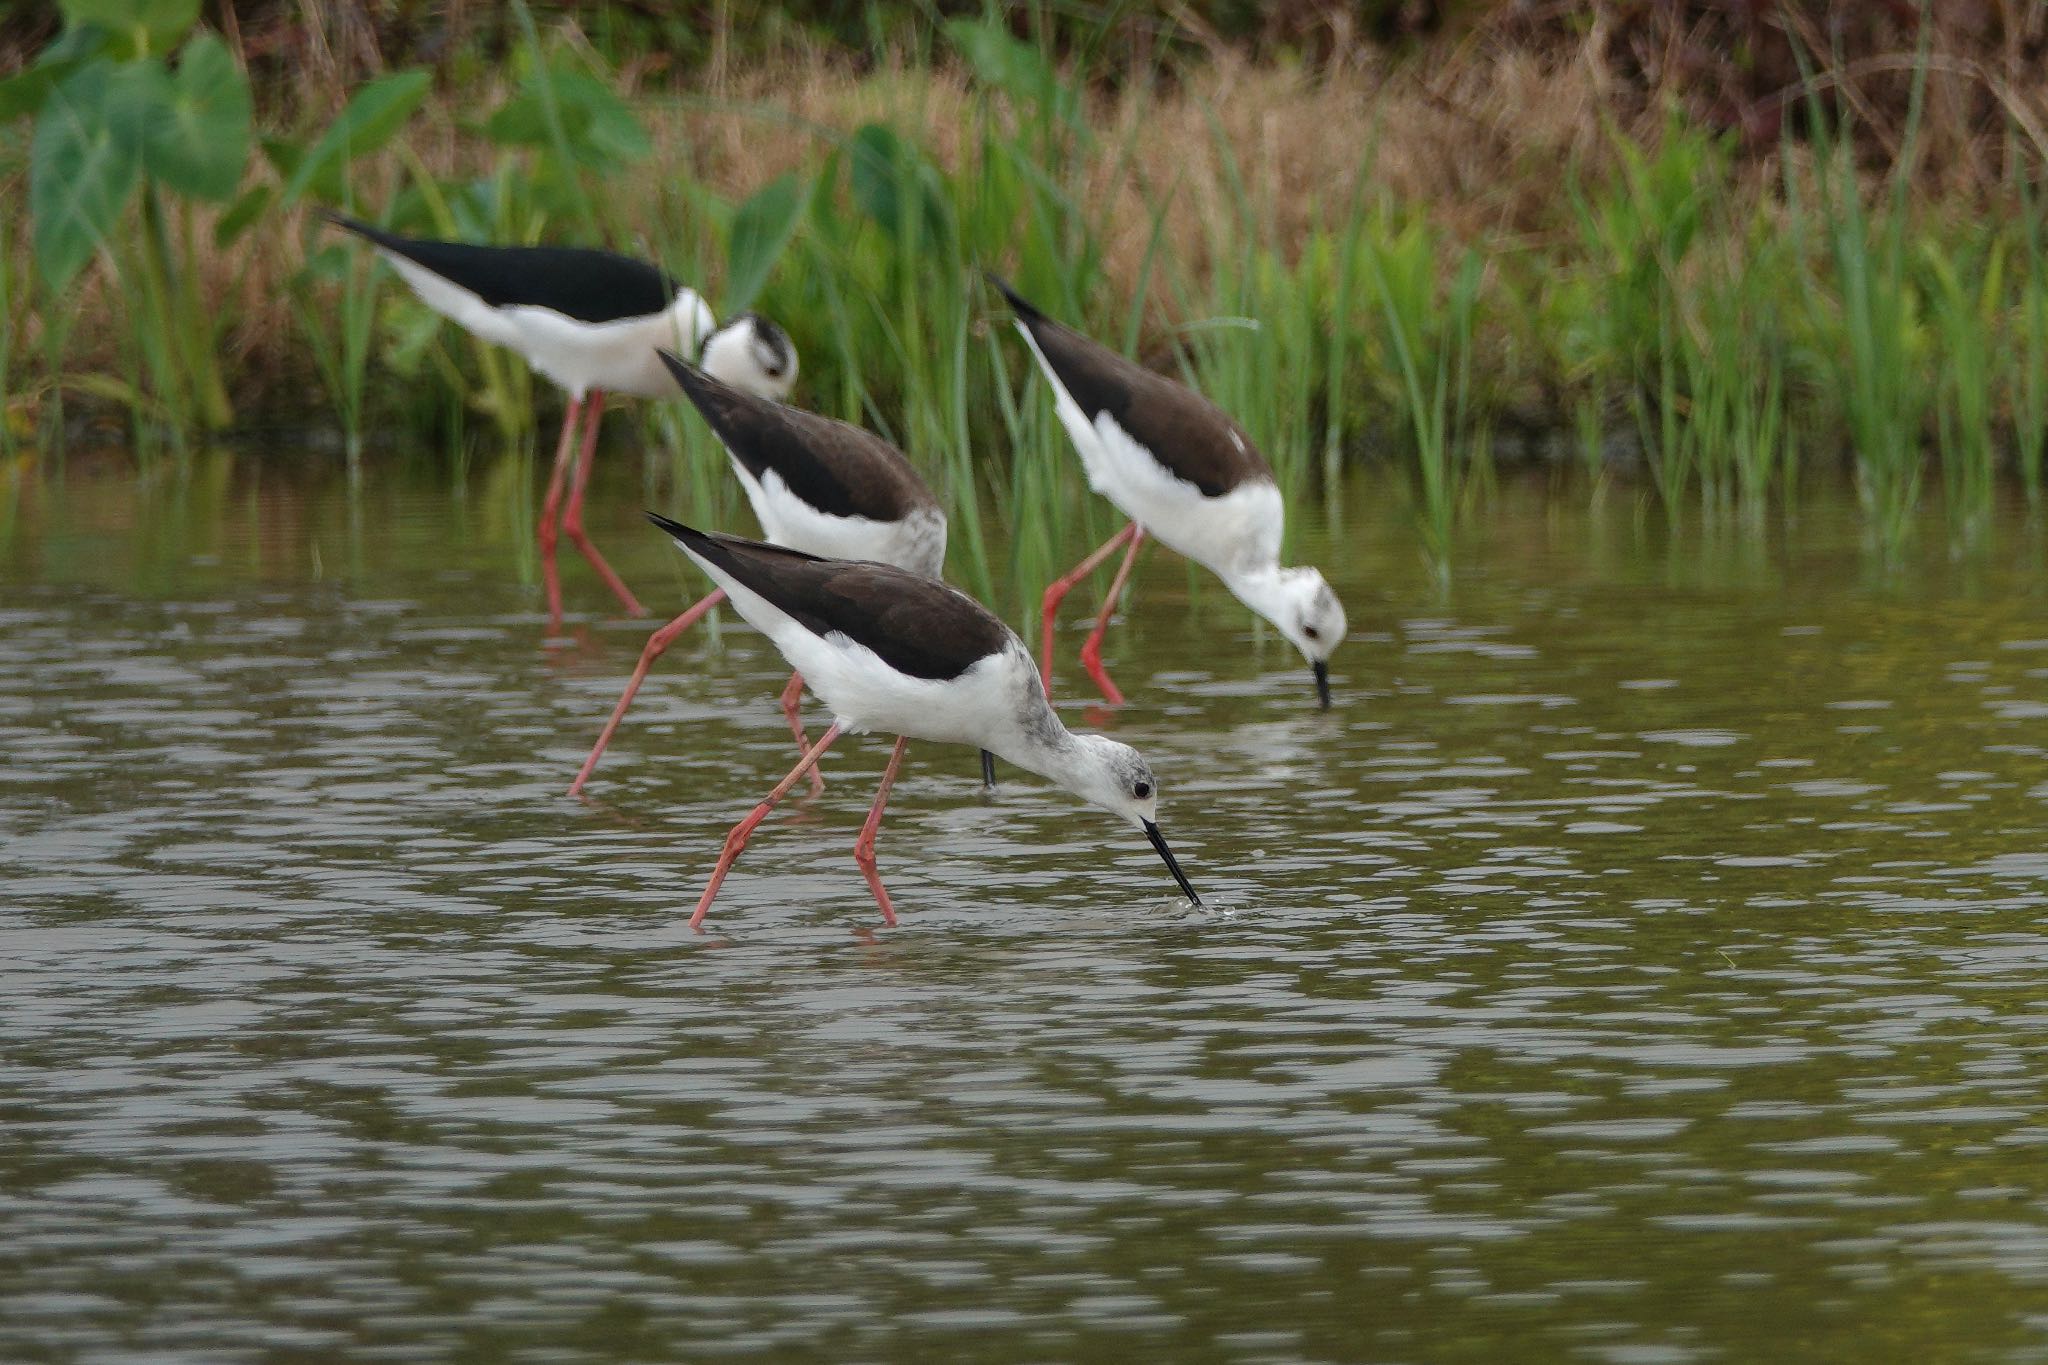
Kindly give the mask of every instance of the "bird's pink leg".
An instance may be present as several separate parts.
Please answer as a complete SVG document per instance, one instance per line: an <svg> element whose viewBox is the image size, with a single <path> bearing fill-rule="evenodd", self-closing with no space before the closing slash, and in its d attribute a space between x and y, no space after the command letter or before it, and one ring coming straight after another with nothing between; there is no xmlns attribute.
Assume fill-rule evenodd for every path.
<svg viewBox="0 0 2048 1365"><path fill-rule="evenodd" d="M561 618L561 593L556 561L557 533L557 514L570 466L578 422L582 412L582 400L572 397L566 410L553 469L541 513L537 534L550 626L558 626Z"/></svg>
<svg viewBox="0 0 2048 1365"><path fill-rule="evenodd" d="M1041 676L1047 697L1051 698L1051 682L1053 667L1053 641L1056 613L1061 602L1074 585L1089 574L1119 546L1140 530L1133 521L1119 531L1066 575L1056 580L1045 589L1041 605L1042 631Z"/></svg>
<svg viewBox="0 0 2048 1365"><path fill-rule="evenodd" d="M1102 641L1116 604L1128 579L1144 541L1144 532L1134 524L1128 550L1111 584L1094 626L1081 651L1081 659L1090 675L1110 705L1121 705L1124 699L1102 665L1100 654Z"/></svg>
<svg viewBox="0 0 2048 1365"><path fill-rule="evenodd" d="M800 753L807 749L809 742L801 719L800 704L804 681L800 672L793 672L780 698L780 705L786 717ZM825 785L818 768L814 766L810 772L812 796L821 794Z"/></svg>
<svg viewBox="0 0 2048 1365"><path fill-rule="evenodd" d="M591 393L588 416L580 458L562 524L563 530L618 598L629 615L645 615L646 611L591 542L582 525L582 504L594 461L594 451L605 401L604 390L596 390Z"/></svg>
<svg viewBox="0 0 2048 1365"><path fill-rule="evenodd" d="M803 774L814 766L827 748L843 733L836 720L805 754L787 776L729 832L720 856L689 922L693 931L699 927L729 869L745 846L752 832Z"/></svg>
<svg viewBox="0 0 2048 1365"><path fill-rule="evenodd" d="M636 668L608 719L594 747L568 790L569 796L577 795L589 779L655 660L678 638L710 610L725 599L724 590L715 590L649 637Z"/></svg>
<svg viewBox="0 0 2048 1365"><path fill-rule="evenodd" d="M897 922L889 896L878 873L875 852L876 838L885 806L907 746L907 737L899 736L885 770L873 805L854 847L854 856L876 899L886 923L893 927Z"/></svg>

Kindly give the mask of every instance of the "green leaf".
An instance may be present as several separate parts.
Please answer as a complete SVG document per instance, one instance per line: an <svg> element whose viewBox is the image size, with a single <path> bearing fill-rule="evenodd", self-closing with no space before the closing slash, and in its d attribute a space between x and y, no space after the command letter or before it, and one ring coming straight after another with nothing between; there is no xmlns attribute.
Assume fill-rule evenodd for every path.
<svg viewBox="0 0 2048 1365"><path fill-rule="evenodd" d="M72 69L69 65L34 66L0 81L0 123L10 122L24 115L31 114L41 107L50 89Z"/></svg>
<svg viewBox="0 0 2048 1365"><path fill-rule="evenodd" d="M59 7L70 27L93 25L107 31L119 41L130 44L137 54L160 54L170 51L198 19L199 0L60 0Z"/></svg>
<svg viewBox="0 0 2048 1365"><path fill-rule="evenodd" d="M280 197L281 206L290 206L302 195L317 175L379 148L396 134L427 94L430 78L426 71L412 70L383 76L360 89L325 133L298 161Z"/></svg>
<svg viewBox="0 0 2048 1365"><path fill-rule="evenodd" d="M484 135L501 145L518 146L545 146L551 137L547 123L544 103L534 94L523 92L511 97L486 120L482 127Z"/></svg>
<svg viewBox="0 0 2048 1365"><path fill-rule="evenodd" d="M1000 89L1020 104L1041 105L1057 118L1072 122L1078 107L1073 92L1062 87L1053 68L1039 49L1015 38L999 24L957 17L944 23L945 35L959 50L982 82Z"/></svg>
<svg viewBox="0 0 2048 1365"><path fill-rule="evenodd" d="M641 159L651 154L652 144L647 134L627 104L605 83L586 75L574 74L557 87L566 91L573 106L586 111L587 123L583 133L584 150L593 155L596 164L617 164Z"/></svg>
<svg viewBox="0 0 2048 1365"><path fill-rule="evenodd" d="M345 279L359 258L357 253L338 243L332 243L317 249L308 256L294 283L301 286L311 283L329 284Z"/></svg>
<svg viewBox="0 0 2048 1365"><path fill-rule="evenodd" d="M849 184L855 205L861 212L892 233L897 230L899 223L898 187L902 179L901 167L905 157L905 146L893 129L881 123L870 123L858 129L849 145Z"/></svg>
<svg viewBox="0 0 2048 1365"><path fill-rule="evenodd" d="M794 174L785 174L761 189L736 211L731 228L725 298L721 301L723 314L737 314L752 305L769 273L793 235L803 211L805 195Z"/></svg>
<svg viewBox="0 0 2048 1365"><path fill-rule="evenodd" d="M914 223L922 229L926 245L936 238L945 222L945 209L936 184L936 173L915 145L903 139L886 125L872 122L859 129L847 145L850 191L856 207L890 234L900 236ZM906 198L912 216L906 216Z"/></svg>
<svg viewBox="0 0 2048 1365"><path fill-rule="evenodd" d="M31 151L30 212L37 265L51 290L61 290L88 261L122 213L140 175L140 156L137 144L117 130L110 108L116 96L113 65L93 62L50 90L37 123Z"/></svg>
<svg viewBox="0 0 2048 1365"><path fill-rule="evenodd" d="M260 219L273 202L274 195L270 186L259 184L250 187L223 213L216 223L214 231L214 240L217 247L225 248L231 245L252 225Z"/></svg>
<svg viewBox="0 0 2048 1365"><path fill-rule="evenodd" d="M555 135L547 114L551 105L559 122L567 156L576 163L602 169L646 157L652 150L649 138L628 105L601 80L551 64L527 76L520 92L506 101L484 124L484 134L502 145L554 148Z"/></svg>
<svg viewBox="0 0 2048 1365"><path fill-rule="evenodd" d="M167 108L149 126L145 153L147 170L172 188L196 197L216 201L228 200L239 185L248 159L252 108L249 85L226 47L216 36L202 33L186 44L170 86Z"/></svg>
<svg viewBox="0 0 2048 1365"><path fill-rule="evenodd" d="M168 114L172 101L172 83L170 75L159 60L145 59L115 64L95 63L108 71L104 118L115 136L126 142L147 169L148 145L154 130Z"/></svg>
<svg viewBox="0 0 2048 1365"><path fill-rule="evenodd" d="M105 35L99 29L69 29L39 52L36 62L25 70L0 82L0 122L7 122L40 109L50 90L106 47Z"/></svg>

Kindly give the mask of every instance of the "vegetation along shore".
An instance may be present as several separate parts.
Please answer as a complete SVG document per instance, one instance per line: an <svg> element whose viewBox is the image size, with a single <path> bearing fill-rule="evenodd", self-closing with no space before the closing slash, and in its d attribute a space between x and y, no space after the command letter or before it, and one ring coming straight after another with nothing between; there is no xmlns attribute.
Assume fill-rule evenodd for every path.
<svg viewBox="0 0 2048 1365"><path fill-rule="evenodd" d="M753 307L784 324L805 361L798 402L866 422L904 445L958 506L1073 506L1079 478L980 277L998 268L1051 311L1191 379L1240 418L1297 491L1360 459L1407 467L1423 549L1444 557L1452 524L1503 460L1539 457L1584 474L1587 488L1631 487L1670 520L1746 521L1795 504L1801 479L1850 470L1876 544L1897 545L1938 505L1942 535L1981 544L2003 488L2038 498L2048 426L2048 244L2040 180L2048 149L2047 14L1998 4L1365 4L1104 12L879 5L850 20L831 7L694 7L277 5L158 0L70 0L0 21L0 193L30 211L0 214L0 441L29 461L88 430L131 440L145 463L253 432L334 430L346 452L397 444L446 451L450 466L531 438L537 389L513 361L448 329L319 220L328 206L429 236L599 244L660 260L727 314ZM711 487L716 454L673 405L643 405L632 419L684 480ZM971 525L955 553L981 553Z"/></svg>

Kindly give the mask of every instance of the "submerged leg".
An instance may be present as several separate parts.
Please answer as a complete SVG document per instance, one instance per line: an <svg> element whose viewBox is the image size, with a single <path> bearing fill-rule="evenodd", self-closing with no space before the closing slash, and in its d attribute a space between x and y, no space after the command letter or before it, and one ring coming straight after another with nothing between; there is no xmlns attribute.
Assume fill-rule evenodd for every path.
<svg viewBox="0 0 2048 1365"><path fill-rule="evenodd" d="M1056 580L1045 589L1041 604L1042 632L1041 675L1046 694L1050 699L1053 665L1053 636L1056 613L1062 600L1075 584L1090 573L1119 546L1140 531L1133 521L1119 531L1066 575Z"/></svg>
<svg viewBox="0 0 2048 1365"><path fill-rule="evenodd" d="M809 741L803 726L800 711L800 700L805 683L800 672L793 672L780 698L780 704L788 722L800 753L808 748ZM824 783L818 768L814 766L810 772L812 796L822 794Z"/></svg>
<svg viewBox="0 0 2048 1365"><path fill-rule="evenodd" d="M803 756L789 774L729 832L720 856L689 922L693 930L700 926L723 880L753 831L770 812L774 806L803 775L815 765L824 752L843 732L836 720Z"/></svg>
<svg viewBox="0 0 2048 1365"><path fill-rule="evenodd" d="M581 399L572 397L566 410L553 469L541 512L537 534L550 626L558 625L561 617L561 595L556 559L557 535L557 514L572 458L576 431L583 408Z"/></svg>
<svg viewBox="0 0 2048 1365"><path fill-rule="evenodd" d="M883 776L873 805L854 847L854 856L876 899L886 923L893 927L897 922L889 896L878 874L875 855L875 842L884 809L907 746L908 738L899 736Z"/></svg>
<svg viewBox="0 0 2048 1365"><path fill-rule="evenodd" d="M1117 602L1133 568L1144 541L1144 530L1134 527L1128 550L1112 582L1094 626L1081 651L1081 658L1091 677L1110 704L1121 705L1124 699L1102 665L1100 654L1102 640Z"/></svg>
<svg viewBox="0 0 2048 1365"><path fill-rule="evenodd" d="M707 612L725 599L724 590L715 590L650 636L635 669L588 757L568 790L569 795L576 795L587 782L656 659L682 634Z"/></svg>
<svg viewBox="0 0 2048 1365"><path fill-rule="evenodd" d="M585 492L594 461L594 451L605 400L604 390L594 390L590 397L589 413L580 458L562 524L563 530L618 598L629 615L646 615L645 610L591 542L582 524L582 509Z"/></svg>

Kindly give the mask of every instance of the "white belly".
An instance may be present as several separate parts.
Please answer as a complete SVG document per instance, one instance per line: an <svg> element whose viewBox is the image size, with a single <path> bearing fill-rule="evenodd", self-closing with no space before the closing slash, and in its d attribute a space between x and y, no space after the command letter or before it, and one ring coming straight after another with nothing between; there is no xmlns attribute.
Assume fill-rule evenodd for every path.
<svg viewBox="0 0 2048 1365"><path fill-rule="evenodd" d="M737 459L730 461L768 541L825 558L875 561L934 577L942 576L948 528L943 514L934 508L920 510L899 521L883 521L857 516L839 516L819 511L792 493L777 472L768 469L758 481Z"/></svg>
<svg viewBox="0 0 2048 1365"><path fill-rule="evenodd" d="M1277 562L1284 525L1284 506L1276 483L1262 480L1246 483L1213 498L1166 470L1104 413L1089 428L1098 450L1101 492L1155 539L1226 578Z"/></svg>
<svg viewBox="0 0 2048 1365"><path fill-rule="evenodd" d="M1018 692L1018 659L1007 652L985 657L956 678L945 680L917 679L895 672L867 649L843 637L816 637L792 624L790 628L801 640L776 636L777 645L840 724L849 731L903 735L916 740L980 747L992 744L1001 749L1000 720L1011 712ZM1021 662L1036 680L1027 655Z"/></svg>
<svg viewBox="0 0 2048 1365"><path fill-rule="evenodd" d="M535 370L579 398L594 389L646 398L677 397L678 387L656 353L657 346L693 359L710 324L710 313L693 293L688 297L703 313L702 323L675 310L649 316L597 324L581 322L542 308L514 307L496 310L507 316L519 339L512 344Z"/></svg>
<svg viewBox="0 0 2048 1365"><path fill-rule="evenodd" d="M1284 522L1284 506L1276 484L1265 480L1247 483L1213 499L1169 472L1105 412L1090 421L1043 358L1028 328L1020 327L1055 394L1056 412L1081 461L1090 484L1155 539L1226 578L1277 563Z"/></svg>
<svg viewBox="0 0 2048 1365"><path fill-rule="evenodd" d="M767 635L845 731L902 735L915 740L1019 750L1007 727L1018 726L1019 697L1041 698L1036 667L1019 641L1011 638L1003 651L980 660L956 678L939 680L912 677L896 671L869 649L840 634L815 635L765 599L714 568L711 572L744 620Z"/></svg>
<svg viewBox="0 0 2048 1365"><path fill-rule="evenodd" d="M680 289L672 306L662 313L604 323L585 323L548 309L524 306L493 307L474 294L389 250L381 253L424 303L482 340L517 351L534 370L580 399L594 389L649 398L673 397L677 387L654 351L659 346L693 359L715 324L709 308L693 290Z"/></svg>

